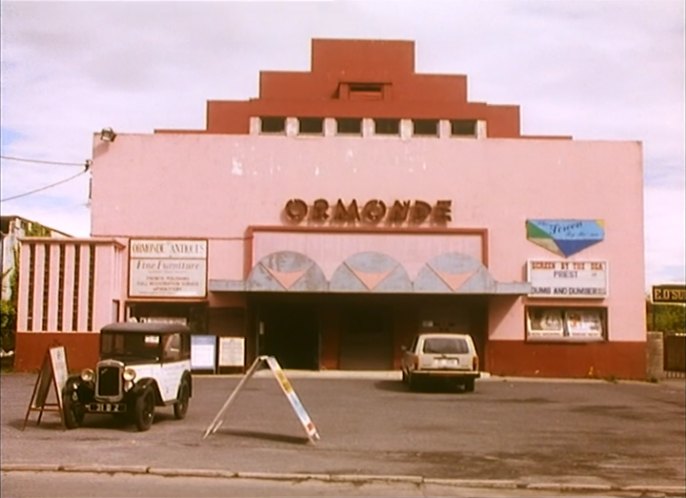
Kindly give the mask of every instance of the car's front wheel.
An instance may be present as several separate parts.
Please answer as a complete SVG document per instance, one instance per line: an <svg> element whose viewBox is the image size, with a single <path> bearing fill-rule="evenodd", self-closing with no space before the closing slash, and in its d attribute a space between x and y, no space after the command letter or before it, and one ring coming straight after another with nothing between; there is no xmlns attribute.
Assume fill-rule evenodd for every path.
<svg viewBox="0 0 686 498"><path fill-rule="evenodd" d="M83 405L78 401L73 399L74 394L73 391L68 391L64 393L62 401L63 417L65 425L67 429L74 429L81 426L85 415L85 411Z"/></svg>
<svg viewBox="0 0 686 498"><path fill-rule="evenodd" d="M147 387L140 393L135 402L135 410L134 415L136 427L140 431L147 431L152 425L154 417L155 399L155 394L152 387Z"/></svg>
<svg viewBox="0 0 686 498"><path fill-rule="evenodd" d="M184 378L179 388L178 400L173 407L174 411L174 415L176 419L181 419L185 418L189 406L190 392L190 387L187 379Z"/></svg>

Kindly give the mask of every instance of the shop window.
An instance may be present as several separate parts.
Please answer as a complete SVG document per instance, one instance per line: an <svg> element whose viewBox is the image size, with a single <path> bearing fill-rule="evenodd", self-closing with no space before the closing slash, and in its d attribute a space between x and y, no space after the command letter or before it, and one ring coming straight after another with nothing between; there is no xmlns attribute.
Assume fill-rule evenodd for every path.
<svg viewBox="0 0 686 498"><path fill-rule="evenodd" d="M417 120L412 120L413 124L413 135L418 136L438 136L438 120L430 119L415 119Z"/></svg>
<svg viewBox="0 0 686 498"><path fill-rule="evenodd" d="M260 117L261 125L261 133L284 133L285 129L286 117Z"/></svg>
<svg viewBox="0 0 686 498"><path fill-rule="evenodd" d="M476 124L477 124L475 120L450 120L451 130L451 136L467 136L476 137Z"/></svg>
<svg viewBox="0 0 686 498"><path fill-rule="evenodd" d="M538 340L559 341L581 342L604 341L607 336L607 310L603 308L584 308L528 307L526 313L527 340L534 341Z"/></svg>
<svg viewBox="0 0 686 498"><path fill-rule="evenodd" d="M374 119L375 129L375 134L380 135L399 135L400 123L400 119L394 119L378 118Z"/></svg>
<svg viewBox="0 0 686 498"><path fill-rule="evenodd" d="M337 128L337 134L350 135L361 135L362 131L362 118L336 118Z"/></svg>
<svg viewBox="0 0 686 498"><path fill-rule="evenodd" d="M207 333L208 327L207 306L203 304L180 303L130 302L126 304L126 319L142 322L181 323L188 326L192 333Z"/></svg>
<svg viewBox="0 0 686 498"><path fill-rule="evenodd" d="M299 118L299 134L318 135L323 135L323 118L314 118L310 117L308 118Z"/></svg>
<svg viewBox="0 0 686 498"><path fill-rule="evenodd" d="M163 361L178 361L182 359L181 351L182 352L181 334L175 333L177 334L172 334L164 338L163 351Z"/></svg>

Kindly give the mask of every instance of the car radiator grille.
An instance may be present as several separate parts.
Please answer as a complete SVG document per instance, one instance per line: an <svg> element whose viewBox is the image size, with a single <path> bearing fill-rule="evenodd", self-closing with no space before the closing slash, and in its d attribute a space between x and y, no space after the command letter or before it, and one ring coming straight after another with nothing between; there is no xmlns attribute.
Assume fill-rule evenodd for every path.
<svg viewBox="0 0 686 498"><path fill-rule="evenodd" d="M107 366L100 366L98 369L97 396L116 396L120 395L121 383L121 369L116 366L109 365Z"/></svg>

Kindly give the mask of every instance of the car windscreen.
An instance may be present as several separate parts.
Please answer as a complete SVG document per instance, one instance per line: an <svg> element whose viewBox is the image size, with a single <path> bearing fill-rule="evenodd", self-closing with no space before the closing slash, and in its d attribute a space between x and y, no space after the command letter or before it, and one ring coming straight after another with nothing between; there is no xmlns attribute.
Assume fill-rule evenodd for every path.
<svg viewBox="0 0 686 498"><path fill-rule="evenodd" d="M147 334L137 333L133 334L127 333L103 333L101 337L101 358L123 357L155 360L159 357L160 345L160 336L156 334Z"/></svg>
<svg viewBox="0 0 686 498"><path fill-rule="evenodd" d="M423 353L432 354L464 354L469 352L467 341L461 338L455 338L436 337L432 338L426 338L423 347Z"/></svg>

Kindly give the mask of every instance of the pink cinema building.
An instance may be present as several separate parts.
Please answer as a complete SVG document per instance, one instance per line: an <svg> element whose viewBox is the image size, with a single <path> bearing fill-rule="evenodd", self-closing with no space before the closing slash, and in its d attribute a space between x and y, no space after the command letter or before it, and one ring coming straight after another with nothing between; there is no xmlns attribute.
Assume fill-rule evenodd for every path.
<svg viewBox="0 0 686 498"><path fill-rule="evenodd" d="M218 372L242 372L259 355L274 355L285 369L398 370L402 349L419 331L469 332L477 345L483 371L508 376L646 378L646 345L644 278L642 149L638 141L575 140L571 137L521 135L519 107L468 101L466 76L416 73L413 41L313 40L309 72L260 72L259 97L245 101L208 101L205 130L159 130L145 135L106 130L93 136L91 238L24 238L21 248L16 370L38 369L48 346L65 345L71 370L91 365L98 355L99 328L114 321L180 321L193 329L193 368Z"/></svg>

